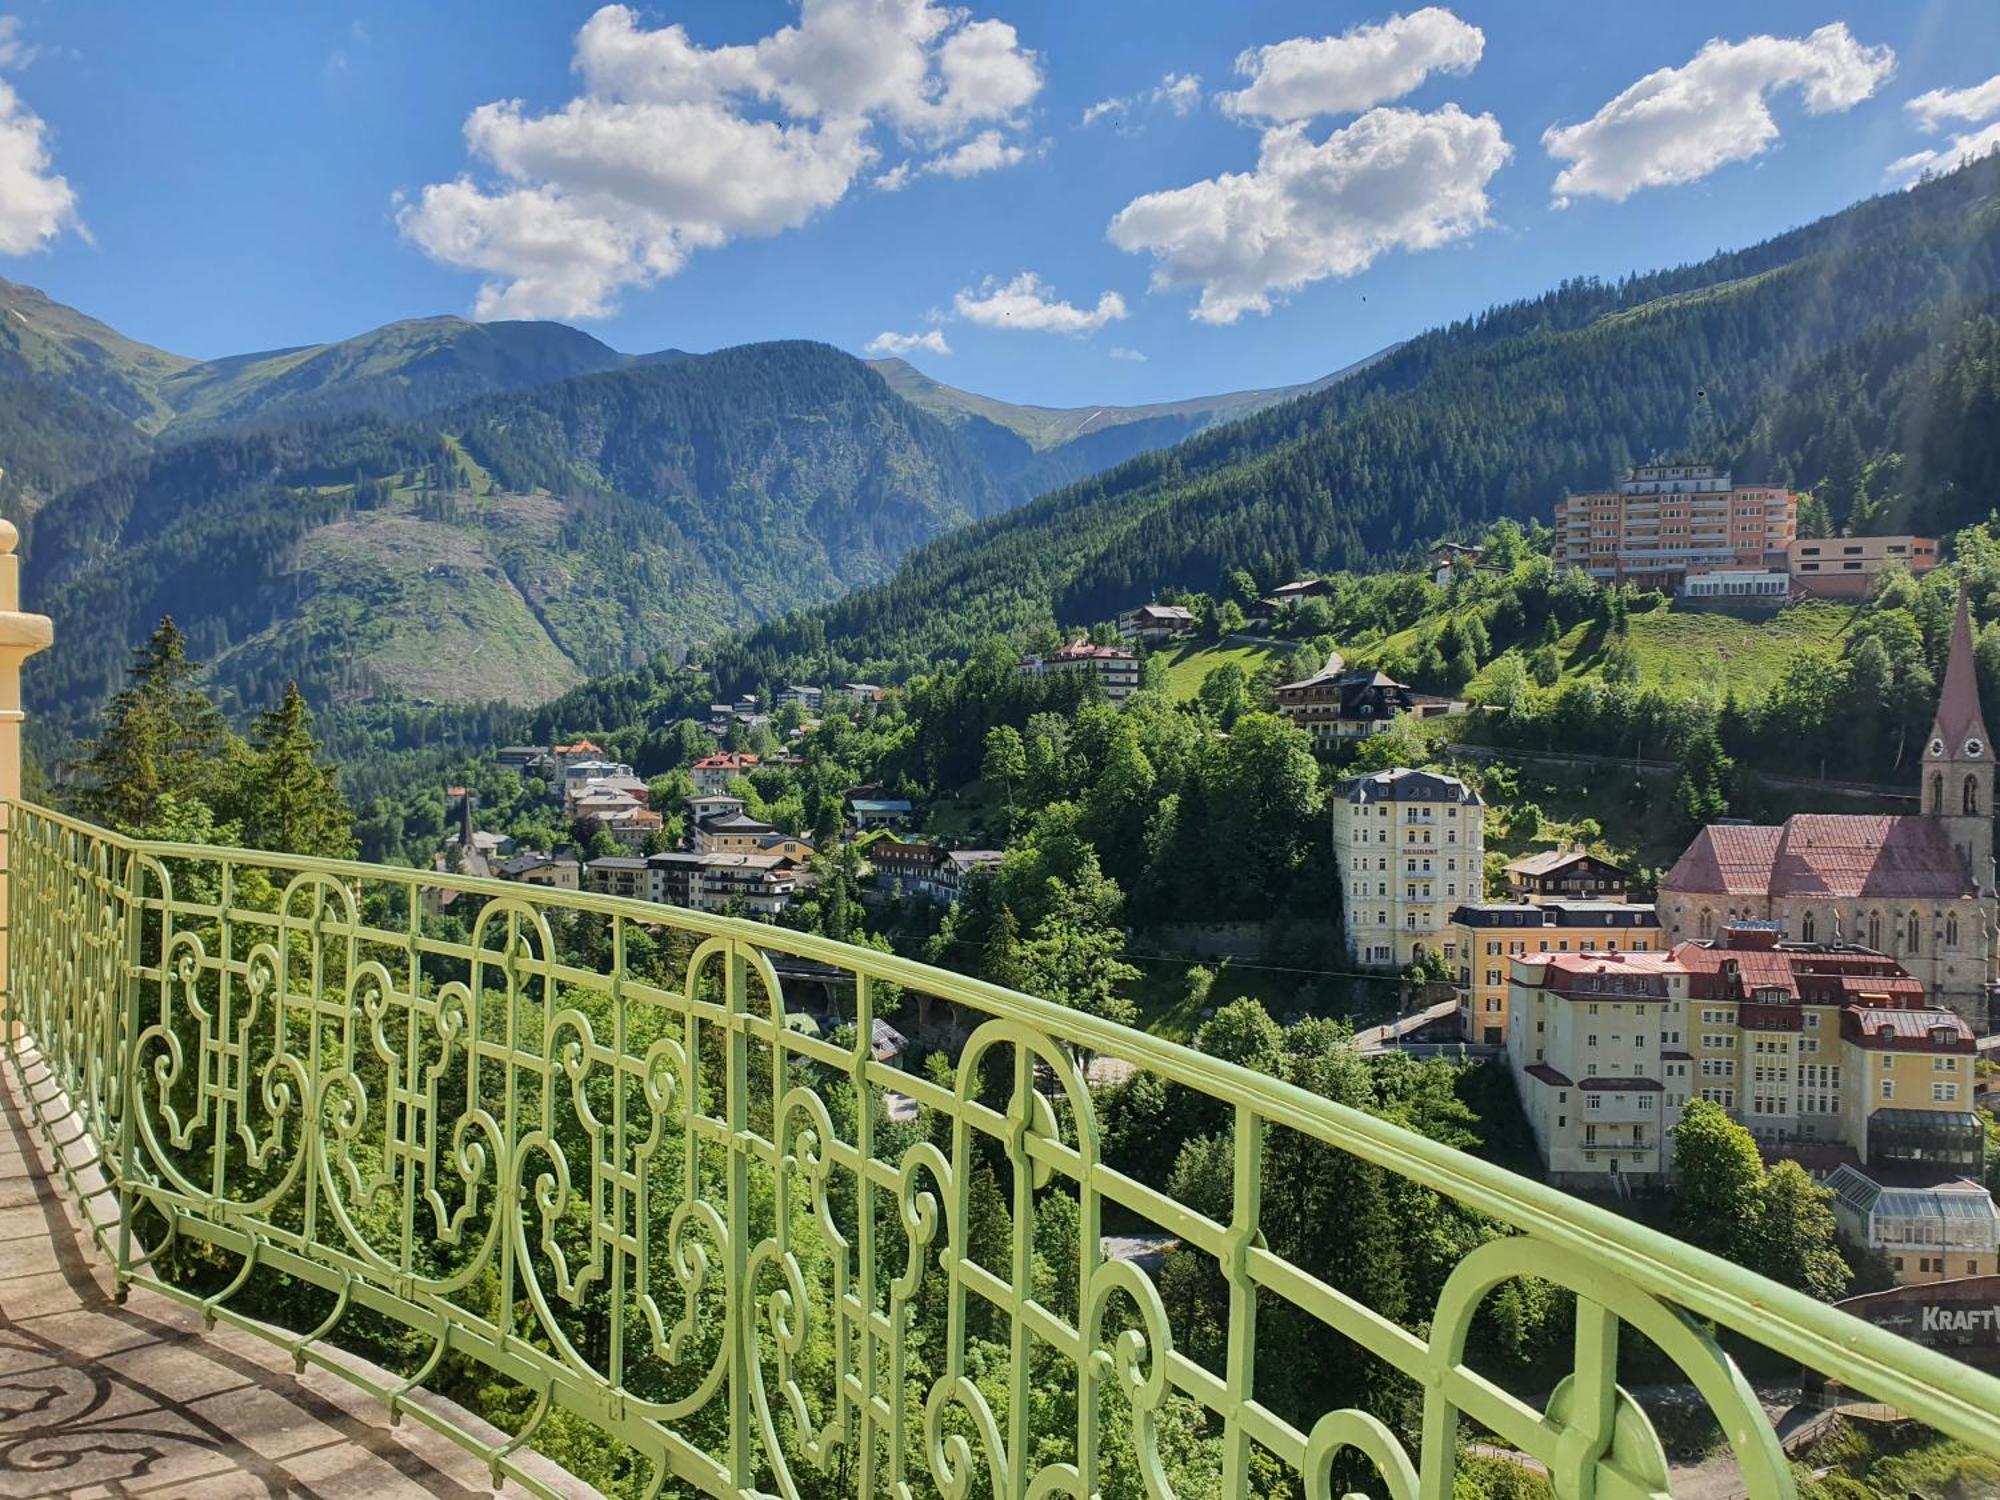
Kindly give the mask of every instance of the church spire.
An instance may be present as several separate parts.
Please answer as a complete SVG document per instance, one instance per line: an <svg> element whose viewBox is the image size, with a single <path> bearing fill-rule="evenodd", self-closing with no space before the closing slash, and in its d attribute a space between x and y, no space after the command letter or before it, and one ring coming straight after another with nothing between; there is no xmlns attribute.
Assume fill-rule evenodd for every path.
<svg viewBox="0 0 2000 1500"><path fill-rule="evenodd" d="M1965 754L1968 743L1975 745L1974 758L1984 755L1990 742L1983 720L1978 689L1969 606L1965 591L1960 589L1943 686L1932 735L1934 745L1941 740L1945 756L1956 759Z"/></svg>

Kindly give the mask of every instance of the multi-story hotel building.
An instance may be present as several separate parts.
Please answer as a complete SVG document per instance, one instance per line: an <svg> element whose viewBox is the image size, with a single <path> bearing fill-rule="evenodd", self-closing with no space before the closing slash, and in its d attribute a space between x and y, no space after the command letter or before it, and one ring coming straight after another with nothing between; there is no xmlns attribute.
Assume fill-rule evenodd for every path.
<svg viewBox="0 0 2000 1500"><path fill-rule="evenodd" d="M1400 768L1348 779L1335 787L1333 833L1345 900L1346 942L1350 957L1364 964L1398 966L1411 963L1451 942L1451 914L1463 901L1484 895L1484 805L1478 793L1457 777Z"/></svg>
<svg viewBox="0 0 2000 1500"><path fill-rule="evenodd" d="M1137 657L1129 650L1097 645L1080 639L1049 653L1024 655L1017 661L1017 671L1023 676L1036 676L1080 673L1094 677L1102 686L1106 696L1113 704L1121 704L1141 686L1141 669Z"/></svg>
<svg viewBox="0 0 2000 1500"><path fill-rule="evenodd" d="M1459 1036L1466 1041L1485 1044L1506 1043L1511 960L1530 956L1600 952L1645 953L1661 951L1661 933L1652 905L1615 900L1558 900L1466 903L1454 910L1444 955L1457 963L1459 995Z"/></svg>
<svg viewBox="0 0 2000 1500"><path fill-rule="evenodd" d="M1611 490L1574 495L1559 500L1556 507L1557 563L1582 569L1598 580L1676 592L1689 573L1725 569L1784 569L1788 544L1795 538L1798 495L1776 486L1738 486L1728 472L1704 465L1655 465L1635 468Z"/></svg>
<svg viewBox="0 0 2000 1500"><path fill-rule="evenodd" d="M1692 1096L1714 1101L1739 1120L1775 1155L1800 1145L1841 1147L1861 1163L1978 1174L1984 1138L1972 1101L1975 1037L1959 1016L1928 1004L1920 984L1896 960L1871 949L1840 943L1785 943L1773 923L1733 924L1714 942L1682 942L1668 953L1528 954L1511 960L1507 1031L1510 1067L1553 1180L1571 1185L1666 1170L1659 1139Z"/></svg>

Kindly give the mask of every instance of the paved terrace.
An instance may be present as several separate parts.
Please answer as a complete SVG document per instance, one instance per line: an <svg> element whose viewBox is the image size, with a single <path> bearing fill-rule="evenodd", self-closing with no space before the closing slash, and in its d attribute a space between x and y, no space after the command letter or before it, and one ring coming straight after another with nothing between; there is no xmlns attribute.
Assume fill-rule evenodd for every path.
<svg viewBox="0 0 2000 1500"><path fill-rule="evenodd" d="M322 1369L295 1374L283 1350L225 1325L206 1331L198 1315L142 1290L118 1304L110 1264L85 1233L32 1123L34 1099L25 1098L11 1068L0 1068L0 1500L83 1500L200 1495L205 1500L293 1497L297 1500L483 1500L494 1491L483 1464L416 1421L390 1428L382 1404ZM579 1498L596 1494L569 1476L524 1454L550 1488ZM479 1429L477 1420L456 1412L455 1419Z"/></svg>

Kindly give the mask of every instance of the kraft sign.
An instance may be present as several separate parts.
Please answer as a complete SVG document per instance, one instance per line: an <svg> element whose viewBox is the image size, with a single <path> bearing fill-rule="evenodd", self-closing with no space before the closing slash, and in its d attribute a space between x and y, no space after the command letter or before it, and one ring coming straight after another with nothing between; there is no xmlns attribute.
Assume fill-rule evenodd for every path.
<svg viewBox="0 0 2000 1500"><path fill-rule="evenodd" d="M1837 1305L1842 1309L1881 1328L1930 1347L1948 1351L1976 1363L2000 1362L2000 1275L1986 1275L1921 1285L1909 1285L1851 1298Z"/></svg>
<svg viewBox="0 0 2000 1500"><path fill-rule="evenodd" d="M1927 1336L1984 1334L1990 1337L2000 1333L2000 1305L1984 1306L1925 1305L1921 1308L1920 1333Z"/></svg>

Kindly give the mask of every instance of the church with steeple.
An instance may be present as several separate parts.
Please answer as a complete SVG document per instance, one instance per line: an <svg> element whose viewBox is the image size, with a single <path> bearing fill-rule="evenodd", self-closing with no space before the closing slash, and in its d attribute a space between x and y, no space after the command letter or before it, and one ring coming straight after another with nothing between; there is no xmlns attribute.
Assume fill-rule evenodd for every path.
<svg viewBox="0 0 2000 1500"><path fill-rule="evenodd" d="M1797 814L1781 825L1720 824L1703 829L1660 883L1656 911L1670 944L1719 937L1730 922L1770 921L1787 941L1856 943L1889 954L1920 982L1931 999L1984 1028L1996 944L1993 748L1979 701L1969 608L1960 595L1937 715L1923 751L1919 811L1904 815Z"/></svg>

